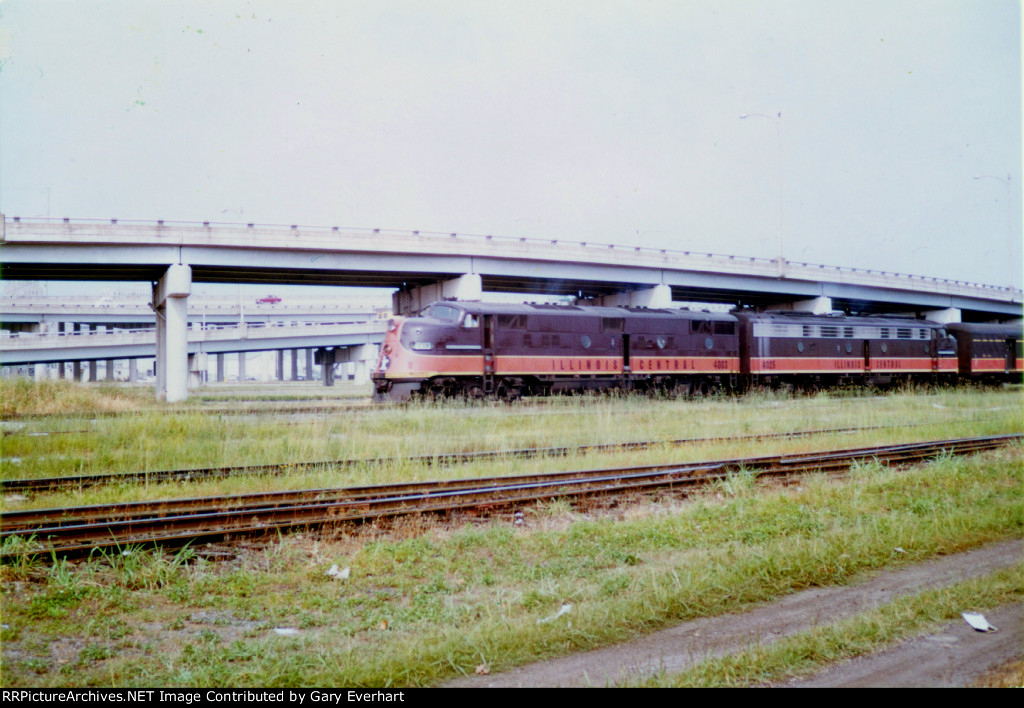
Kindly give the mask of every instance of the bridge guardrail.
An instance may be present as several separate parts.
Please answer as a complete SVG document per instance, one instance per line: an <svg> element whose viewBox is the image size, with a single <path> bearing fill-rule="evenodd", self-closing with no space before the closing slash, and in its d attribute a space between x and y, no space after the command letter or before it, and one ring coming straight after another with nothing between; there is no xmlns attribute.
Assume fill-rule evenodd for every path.
<svg viewBox="0 0 1024 708"><path fill-rule="evenodd" d="M112 242L212 246L214 238L228 246L251 247L255 241L268 248L315 249L366 249L365 238L388 238L390 249L399 247L411 254L464 255L468 253L498 257L524 257L529 246L529 258L564 261L570 251L580 255L582 260L601 264L667 267L815 281L828 280L839 283L996 299L1011 302L1022 302L1022 291L1018 288L888 271L773 259L569 240L428 231L403 231L332 226L309 226L273 224L102 219L70 219L5 217L4 240L18 241L24 226L31 226L41 240L66 241L89 231L105 231ZM39 227L53 227L49 233L40 236ZM471 252L464 249L468 244L476 247Z"/></svg>
<svg viewBox="0 0 1024 708"><path fill-rule="evenodd" d="M189 327L188 332L188 342L223 341L242 338L239 334L247 334L246 338L263 338L259 337L248 337L249 332L281 334L288 333L305 335L362 332L370 334L384 334L388 322L381 320L369 320L361 322L311 323L295 322L264 322L239 325L217 325L209 324L205 327ZM156 328L136 329L121 329L113 328L105 331L85 331L53 333L8 332L0 329L0 347L11 350L70 347L133 344L144 344L155 340Z"/></svg>

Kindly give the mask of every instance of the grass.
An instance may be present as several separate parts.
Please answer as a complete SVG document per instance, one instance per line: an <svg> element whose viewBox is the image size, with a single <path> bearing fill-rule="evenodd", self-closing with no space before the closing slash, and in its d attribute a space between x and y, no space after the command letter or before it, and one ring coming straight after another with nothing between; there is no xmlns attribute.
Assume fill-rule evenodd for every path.
<svg viewBox="0 0 1024 708"><path fill-rule="evenodd" d="M224 561L204 545L171 554L131 547L72 564L20 557L2 567L2 685L7 686L107 685L144 686L432 685L485 664L492 672L533 660L612 643L686 619L733 611L810 586L846 582L861 570L887 567L1021 535L1023 450L1019 447L973 459L945 459L921 469L898 473L873 463L859 464L844 481L807 478L798 486L767 492L741 471L689 501L656 496L622 504L610 515L590 514L559 500L525 510L521 526L509 514L486 522L444 523L427 516L319 533L283 534L263 543L245 542ZM824 428L877 426L881 429L801 439L657 446L647 451L526 460L509 458L448 468L409 462L189 484L120 485L2 502L4 510L257 491L722 458L1005 432L1022 431L1020 390L905 391L882 395L830 393L807 397L765 393L687 401L624 396L557 398L508 406L449 403L326 411L319 414L220 415L202 410L211 400L159 407L142 393L59 382L39 384L0 379L6 421L0 451L0 478L14 478L190 467L411 455L457 451L739 435ZM748 682L798 669L736 669ZM352 569L344 582L325 575L333 564ZM723 681L712 678L663 677L668 681ZM46 410L45 417L15 419L18 415Z"/></svg>
<svg viewBox="0 0 1024 708"><path fill-rule="evenodd" d="M795 452L899 441L1020 431L1020 393L1009 390L988 391L951 391L837 398L830 394L799 398L769 393L691 401L649 399L637 396L558 398L509 406L448 403L334 411L313 414L221 415L192 408L144 406L111 416L84 418L55 415L36 419L6 421L0 451L0 478L11 479L200 467L418 455L462 451L595 444L632 440L674 440L826 428L882 426L886 429L850 434L825 434L811 439L707 443L656 447L647 451L573 456L559 464L567 468L692 461L748 455ZM96 490L79 495L23 503L18 509L37 504L104 503L141 496L170 496L318 486L339 486L446 477L524 473L551 467L551 460L504 460L484 464L446 468L410 463L385 468L370 464L349 469L326 467L313 474L286 474L270 479L234 479L199 486L151 485L142 490L134 486ZM40 399L53 398L58 390L47 385L40 388ZM102 390L84 386L94 397ZM21 409L39 409L20 402Z"/></svg>
<svg viewBox="0 0 1024 708"><path fill-rule="evenodd" d="M152 391L129 387L122 387L111 384L88 386L65 380L37 382L23 377L1 377L0 382L0 418L7 419L16 416L59 416L77 414L117 413L132 412L151 405L153 397Z"/></svg>
<svg viewBox="0 0 1024 708"><path fill-rule="evenodd" d="M487 523L444 523L416 516L383 526L342 527L333 534L282 534L219 563L204 559L202 546L176 555L133 549L76 564L17 562L3 567L3 685L236 686L428 686L486 665L493 673L530 661L610 644L687 619L735 611L806 587L848 582L856 573L974 547L993 540L1021 536L1024 511L1021 483L1024 451L1020 446L974 458L947 459L902 473L867 464L842 481L808 477L799 486L759 491L742 474L690 501L650 496L622 506L615 515L593 515L558 501L525 511L523 526L515 525L510 514ZM762 681L765 668L734 670L748 681ZM344 582L325 573L334 564L352 569ZM854 643L860 629L840 629ZM282 628L298 630L289 637L274 632Z"/></svg>
<svg viewBox="0 0 1024 708"><path fill-rule="evenodd" d="M963 608L987 609L1024 600L1024 566L1019 565L974 580L897 599L883 606L842 621L808 630L766 645L761 645L724 657L705 661L684 672L656 677L638 684L648 687L732 687L776 683L810 675L836 662L860 657L877 651L898 641L938 629L942 624L959 619Z"/></svg>

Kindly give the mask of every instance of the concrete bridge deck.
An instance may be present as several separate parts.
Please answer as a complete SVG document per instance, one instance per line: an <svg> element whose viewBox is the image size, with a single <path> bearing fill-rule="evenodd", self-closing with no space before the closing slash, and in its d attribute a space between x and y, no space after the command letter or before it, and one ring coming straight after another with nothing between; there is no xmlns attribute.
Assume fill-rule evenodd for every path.
<svg viewBox="0 0 1024 708"><path fill-rule="evenodd" d="M483 290L597 296L658 285L670 286L673 300L762 304L823 296L829 297L839 306L863 310L908 307L937 308L952 307L994 315L1018 316L1023 294L1016 288L891 272L780 260L564 240L311 226L60 219L25 219L6 217L0 237L0 255L5 279L64 279L156 282L173 262L190 266L193 282L297 283L384 287L406 289L428 285L470 273L479 275Z"/></svg>
<svg viewBox="0 0 1024 708"><path fill-rule="evenodd" d="M187 330L188 354L258 351L289 349L313 349L329 347L346 347L383 342L387 321L372 320L363 322L319 323L273 322L193 327ZM116 329L59 333L0 333L0 365L9 365L69 361L90 361L115 359L152 358L156 356L156 329Z"/></svg>
<svg viewBox="0 0 1024 708"><path fill-rule="evenodd" d="M54 219L3 218L0 234L0 263L4 280L52 280L146 281L152 284L156 316L157 396L176 401L187 397L188 302L193 282L314 284L394 288L393 310L402 315L443 296L477 300L483 291L572 295L598 302L663 307L675 301L722 302L758 307L785 306L817 312L918 312L947 321L1021 318L1022 292L1015 288L898 273L766 259L568 241L420 232L398 232L310 226Z"/></svg>

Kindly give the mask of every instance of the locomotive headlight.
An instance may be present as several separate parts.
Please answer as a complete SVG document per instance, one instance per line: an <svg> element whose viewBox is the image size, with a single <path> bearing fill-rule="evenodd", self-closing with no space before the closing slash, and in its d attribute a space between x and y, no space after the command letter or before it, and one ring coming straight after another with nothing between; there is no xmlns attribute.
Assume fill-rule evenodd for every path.
<svg viewBox="0 0 1024 708"><path fill-rule="evenodd" d="M433 344L430 342L411 342L411 349L418 351L424 351L433 349Z"/></svg>

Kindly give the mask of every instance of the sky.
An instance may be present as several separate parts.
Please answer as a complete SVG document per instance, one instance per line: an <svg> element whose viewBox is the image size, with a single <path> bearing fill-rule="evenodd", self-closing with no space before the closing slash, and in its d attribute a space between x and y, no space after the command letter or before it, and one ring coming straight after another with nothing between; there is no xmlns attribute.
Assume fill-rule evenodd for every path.
<svg viewBox="0 0 1024 708"><path fill-rule="evenodd" d="M7 215L323 225L537 237L765 257L841 265L1020 287L1022 275L1021 0L355 0L75 0L0 0L0 210Z"/></svg>

